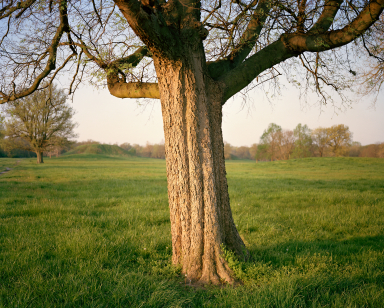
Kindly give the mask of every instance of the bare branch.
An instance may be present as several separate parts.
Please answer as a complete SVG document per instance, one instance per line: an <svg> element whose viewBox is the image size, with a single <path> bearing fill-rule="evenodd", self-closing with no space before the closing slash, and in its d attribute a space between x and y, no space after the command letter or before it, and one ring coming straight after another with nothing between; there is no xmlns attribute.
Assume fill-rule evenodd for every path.
<svg viewBox="0 0 384 308"><path fill-rule="evenodd" d="M13 2L11 2L8 6L2 7L4 8L0 10L0 20L9 16L14 12L21 9L22 10L21 14L19 13L20 17L23 12L28 8L32 6L36 1L37 0L28 0L24 1L21 1L17 3L17 5L12 7Z"/></svg>
<svg viewBox="0 0 384 308"><path fill-rule="evenodd" d="M384 8L384 0L371 0L367 6L362 10L355 20L340 30L329 31L319 35L314 35L311 33L302 35L296 34L287 34L282 37L284 42L290 50L297 53L301 53L305 51L318 52L332 49L349 43L364 33L373 23L377 21ZM323 25L326 25L325 20Z"/></svg>
<svg viewBox="0 0 384 308"><path fill-rule="evenodd" d="M297 55L286 47L281 39L264 48L224 75L218 80L223 82L225 90L223 102L227 101L232 96L247 86L261 73L265 70L291 57Z"/></svg>
<svg viewBox="0 0 384 308"><path fill-rule="evenodd" d="M2 99L0 100L0 104L20 98L27 96L35 91L38 87L41 81L47 76L55 69L56 65L56 61L57 49L59 45L62 36L64 32L68 29L67 8L67 1L63 0L60 4L59 8L60 14L60 22L59 26L56 31L54 38L52 39L50 47L48 48L49 56L47 63L44 69L36 78L32 85L28 88L16 93L15 88L10 95L2 95Z"/></svg>
<svg viewBox="0 0 384 308"><path fill-rule="evenodd" d="M12 16L9 16L7 24L7 30L3 37L2 38L0 42L0 46L1 46L5 38L8 36L10 28L10 23Z"/></svg>
<svg viewBox="0 0 384 308"><path fill-rule="evenodd" d="M336 15L340 8L341 3L342 4L343 0L329 0L325 2L325 5L322 13L317 21L308 32L308 34L318 34L323 33L328 30L334 21L334 19Z"/></svg>
<svg viewBox="0 0 384 308"><path fill-rule="evenodd" d="M252 50L255 44L267 18L272 5L270 0L261 0L258 4L246 29L240 39L240 42L225 59L214 62L207 63L208 67L211 77L215 79L222 75L226 72L235 67L243 61L249 54ZM253 1L245 8L244 12L250 8L250 7L255 5L257 1Z"/></svg>
<svg viewBox="0 0 384 308"><path fill-rule="evenodd" d="M101 26L103 25L101 18L96 7L94 0L92 0L92 2L95 14L96 14L98 19Z"/></svg>
<svg viewBox="0 0 384 308"><path fill-rule="evenodd" d="M67 64L72 58L73 57L77 55L77 53L72 53L72 54L68 56L62 64L55 72L50 79L50 83L48 84L52 84L52 83L54 80L56 76Z"/></svg>
<svg viewBox="0 0 384 308"><path fill-rule="evenodd" d="M78 56L77 64L75 74L73 76L72 81L69 88L69 92L68 95L70 95L74 92L72 92L73 86L74 83L78 74L81 62L81 58L83 53L83 50L81 50L79 55Z"/></svg>

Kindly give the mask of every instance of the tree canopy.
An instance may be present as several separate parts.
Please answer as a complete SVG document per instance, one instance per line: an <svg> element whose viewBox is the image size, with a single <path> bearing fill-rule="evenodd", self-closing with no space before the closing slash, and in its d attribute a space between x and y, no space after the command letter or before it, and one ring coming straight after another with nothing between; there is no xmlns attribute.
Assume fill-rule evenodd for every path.
<svg viewBox="0 0 384 308"><path fill-rule="evenodd" d="M37 91L29 96L7 104L5 108L5 112L8 118L5 124L5 130L6 142L8 148L17 148L35 152L37 155L37 163L43 163L43 152L53 146L62 146L68 143L70 139L76 136L73 130L76 125L72 122L73 110L66 101L67 97L62 90L53 85L41 90Z"/></svg>
<svg viewBox="0 0 384 308"><path fill-rule="evenodd" d="M40 87L43 80L52 80L61 73L72 74L68 84L69 94L73 93L80 82L86 79L97 84L107 84L112 95L119 97L139 97L160 98L156 74L151 64L153 53L165 54L173 58L181 57L178 47L185 37L198 36L198 40L203 41L207 67L210 77L223 83L225 87L224 101L246 87L258 85L284 73L293 81L299 83L302 89L312 87L325 99L329 99L324 88L328 86L339 92L350 85L349 78L343 72L356 73L349 63L347 54L353 49L357 51L365 50L379 60L382 53L382 25L383 19L379 20L384 5L383 0L362 0L354 1L332 0L304 0L208 1L176 0L138 1L106 0L98 1L57 1L26 0L18 2L10 0L0 4L0 72L3 77L0 90L1 102L11 101L30 94ZM303 66L306 82L301 84L293 74L289 75L288 65L292 69ZM371 82L380 78L382 69L371 72ZM371 83L371 88L377 89L378 83ZM338 48L345 45L345 49Z"/></svg>

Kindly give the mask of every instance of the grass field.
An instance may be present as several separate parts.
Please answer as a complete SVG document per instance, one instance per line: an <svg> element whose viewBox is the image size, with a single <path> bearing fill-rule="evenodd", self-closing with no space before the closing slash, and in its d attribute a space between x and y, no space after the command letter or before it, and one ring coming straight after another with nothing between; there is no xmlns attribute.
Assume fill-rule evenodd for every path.
<svg viewBox="0 0 384 308"><path fill-rule="evenodd" d="M0 172L3 172L13 168L15 168L13 167L20 163L21 159L20 158L16 159L10 158L4 158L0 157Z"/></svg>
<svg viewBox="0 0 384 308"><path fill-rule="evenodd" d="M98 155L74 155L60 158L45 159L43 165L35 165L35 159L23 159L17 166L12 159L0 159L0 168L11 167L11 171L0 176L0 307L384 307L384 159L354 158L318 158L262 163L235 161L227 162L229 189L235 222L250 251L250 261L240 262L228 252L227 257L235 273L245 284L235 287L196 289L185 285L179 270L171 265L171 243L165 169L165 162L161 160L111 157Z"/></svg>

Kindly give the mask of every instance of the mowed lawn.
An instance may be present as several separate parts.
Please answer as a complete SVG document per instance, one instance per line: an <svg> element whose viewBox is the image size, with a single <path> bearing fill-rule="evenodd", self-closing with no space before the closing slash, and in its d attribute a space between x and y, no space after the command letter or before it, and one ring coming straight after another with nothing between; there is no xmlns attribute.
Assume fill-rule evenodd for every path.
<svg viewBox="0 0 384 308"><path fill-rule="evenodd" d="M186 285L178 269L171 265L171 245L165 164L164 160L110 157L98 155L75 155L58 158L46 159L43 165L35 165L35 159L0 160L0 169L14 168L0 177L0 307L384 307L384 159L362 158L313 158L277 162L227 161L229 188L234 219L250 253L250 259L243 263L227 252L227 257L235 273L244 283L238 286L196 288Z"/></svg>

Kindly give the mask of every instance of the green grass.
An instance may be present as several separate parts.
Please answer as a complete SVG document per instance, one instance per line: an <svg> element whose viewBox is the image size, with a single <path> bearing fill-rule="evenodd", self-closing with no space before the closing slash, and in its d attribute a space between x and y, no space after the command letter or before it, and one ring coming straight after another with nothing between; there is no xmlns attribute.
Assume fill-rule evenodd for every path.
<svg viewBox="0 0 384 308"><path fill-rule="evenodd" d="M22 159L18 158L19 159L10 158L6 158L0 157L0 172L6 171L13 168L20 163Z"/></svg>
<svg viewBox="0 0 384 308"><path fill-rule="evenodd" d="M250 251L250 261L240 262L228 252L228 258L236 275L243 280L244 285L236 287L194 289L185 285L179 270L171 265L171 243L165 165L163 160L115 157L82 154L44 160L44 165L37 165L34 159L24 159L11 171L0 176L0 307L383 307L384 299L384 160L369 158L317 158L263 163L227 161L229 189L235 222ZM17 160L0 159L0 167L10 164Z"/></svg>

